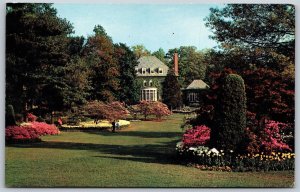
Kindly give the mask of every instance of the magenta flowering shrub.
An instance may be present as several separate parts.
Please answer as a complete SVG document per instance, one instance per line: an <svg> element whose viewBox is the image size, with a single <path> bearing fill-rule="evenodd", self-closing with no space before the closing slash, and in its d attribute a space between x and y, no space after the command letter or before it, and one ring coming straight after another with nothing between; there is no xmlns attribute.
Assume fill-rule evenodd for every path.
<svg viewBox="0 0 300 192"><path fill-rule="evenodd" d="M30 128L34 130L36 134L41 135L39 136L46 135L56 135L60 133L58 128L53 124L49 124L42 122L32 122L23 126L26 128Z"/></svg>
<svg viewBox="0 0 300 192"><path fill-rule="evenodd" d="M10 126L6 127L5 132L5 138L6 142L13 143L20 142L24 142L41 141L40 136L47 135L56 135L60 133L59 129L54 125L50 125L46 123L42 122L30 122L32 123L28 123L21 126Z"/></svg>
<svg viewBox="0 0 300 192"><path fill-rule="evenodd" d="M27 115L28 121L33 122L35 122L37 118L37 116L33 115L35 114L29 113Z"/></svg>
<svg viewBox="0 0 300 192"><path fill-rule="evenodd" d="M35 131L34 129L30 127L26 128L21 126L7 126L5 130L5 138L6 142L27 142L36 141L40 141L39 135L35 133Z"/></svg>
<svg viewBox="0 0 300 192"><path fill-rule="evenodd" d="M199 125L201 126L195 126L194 128L187 130L183 136L183 140L182 141L185 146L195 146L204 145L208 143L210 139L210 128L204 125Z"/></svg>
<svg viewBox="0 0 300 192"><path fill-rule="evenodd" d="M280 151L292 151L292 149L285 143L284 143L280 134L280 131L285 129L289 126L287 124L271 120L269 120L265 123L262 135L260 139L261 141L261 146L264 150L265 152Z"/></svg>

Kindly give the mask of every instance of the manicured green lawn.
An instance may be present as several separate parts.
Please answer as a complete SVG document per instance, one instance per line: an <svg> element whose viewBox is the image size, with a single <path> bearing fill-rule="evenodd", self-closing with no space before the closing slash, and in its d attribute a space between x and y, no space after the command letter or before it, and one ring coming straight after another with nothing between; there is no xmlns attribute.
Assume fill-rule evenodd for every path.
<svg viewBox="0 0 300 192"><path fill-rule="evenodd" d="M175 144L180 138L182 134L180 127L183 115L174 114L165 121L159 122L148 121L144 122L133 122L131 126L115 133L107 132L64 132L57 136L45 136L42 143L16 145L6 147L5 182L7 187L293 187L294 179L294 171L279 172L230 173L210 171L201 171L197 169L178 164L175 154Z"/></svg>

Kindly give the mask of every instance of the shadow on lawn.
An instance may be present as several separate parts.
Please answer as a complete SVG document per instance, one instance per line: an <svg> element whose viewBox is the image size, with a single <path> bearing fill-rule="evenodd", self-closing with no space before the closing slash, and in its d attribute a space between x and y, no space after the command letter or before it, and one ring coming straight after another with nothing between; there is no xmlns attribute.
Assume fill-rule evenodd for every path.
<svg viewBox="0 0 300 192"><path fill-rule="evenodd" d="M172 164L178 164L175 157L176 155L175 150L175 146L177 141L174 141L166 143L159 144L137 145L113 145L103 144L85 143L63 142L50 141L46 142L26 144L12 144L8 146L23 148L47 148L62 149L85 150L89 150L99 152L104 155L97 155L93 157L110 158L124 160L129 160L142 162L149 163ZM105 156L105 154L114 155L121 155L116 157L114 156Z"/></svg>
<svg viewBox="0 0 300 192"><path fill-rule="evenodd" d="M147 132L139 131L118 131L117 129L116 133L112 133L111 131L102 131L92 132L88 132L86 133L93 134L104 136L111 136L114 134L117 136L130 136L134 137L151 138L174 138L178 137L178 138L182 136L182 133L180 132L155 132L151 131Z"/></svg>

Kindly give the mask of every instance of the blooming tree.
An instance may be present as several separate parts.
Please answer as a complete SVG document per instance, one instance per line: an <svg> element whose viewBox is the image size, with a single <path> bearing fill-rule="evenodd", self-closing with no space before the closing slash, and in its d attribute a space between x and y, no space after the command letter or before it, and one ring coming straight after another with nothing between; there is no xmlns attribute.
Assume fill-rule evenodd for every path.
<svg viewBox="0 0 300 192"><path fill-rule="evenodd" d="M134 107L134 108L138 110L144 117L144 119L148 119L146 118L150 115L155 115L157 119L161 119L163 117L161 116L166 116L171 114L171 112L165 104L161 102L155 101L148 101L142 100L144 101L139 101L141 102Z"/></svg>

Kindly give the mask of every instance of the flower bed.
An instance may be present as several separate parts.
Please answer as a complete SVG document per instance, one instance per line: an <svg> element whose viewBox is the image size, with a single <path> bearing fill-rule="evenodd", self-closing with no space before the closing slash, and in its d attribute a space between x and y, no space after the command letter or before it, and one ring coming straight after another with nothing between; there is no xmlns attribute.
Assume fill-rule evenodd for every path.
<svg viewBox="0 0 300 192"><path fill-rule="evenodd" d="M226 151L220 150L219 152L216 148L211 149L205 146L190 147L186 146L183 142L179 142L176 146L176 151L178 152L179 158L184 161L189 165L191 165L202 170L209 170L232 171L269 171L290 170L294 170L295 165L295 154L293 153L272 152L267 154L262 153L241 155L234 155L233 151Z"/></svg>
<svg viewBox="0 0 300 192"><path fill-rule="evenodd" d="M5 139L7 143L19 143L30 142L41 141L40 136L47 135L56 135L60 133L58 129L55 125L51 125L46 123L40 122L32 122L28 123L23 123L19 126L10 126L6 127L5 132Z"/></svg>
<svg viewBox="0 0 300 192"><path fill-rule="evenodd" d="M109 121L105 120L103 120L96 124L94 121L80 122L79 125L69 125L65 124L61 125L61 130L96 130L107 129L112 127L112 125ZM119 120L120 127L125 127L130 125L130 121L123 120Z"/></svg>

